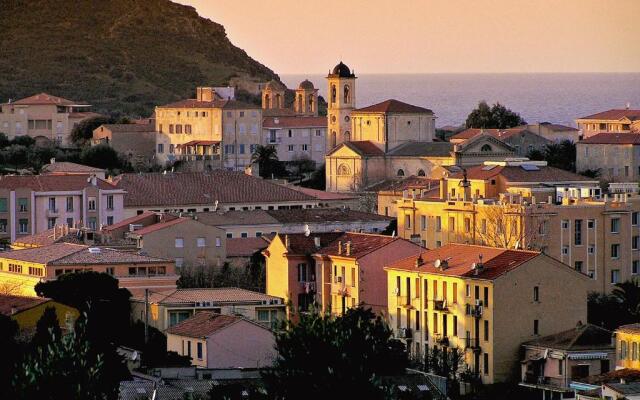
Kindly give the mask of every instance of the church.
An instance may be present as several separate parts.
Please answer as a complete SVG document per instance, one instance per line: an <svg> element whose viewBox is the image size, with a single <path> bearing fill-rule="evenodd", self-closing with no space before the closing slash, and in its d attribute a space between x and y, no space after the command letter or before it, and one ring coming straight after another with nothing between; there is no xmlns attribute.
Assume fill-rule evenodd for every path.
<svg viewBox="0 0 640 400"><path fill-rule="evenodd" d="M356 75L348 66L341 62L328 73L327 123L326 190L333 192L350 192L365 191L368 187L389 179L397 179L412 175L439 178L448 173L448 167L456 166L461 167L481 164L485 161L496 161L515 156L514 148L488 134L481 134L460 144L439 141L435 137L435 115L432 110L392 99L362 108L356 108Z"/></svg>

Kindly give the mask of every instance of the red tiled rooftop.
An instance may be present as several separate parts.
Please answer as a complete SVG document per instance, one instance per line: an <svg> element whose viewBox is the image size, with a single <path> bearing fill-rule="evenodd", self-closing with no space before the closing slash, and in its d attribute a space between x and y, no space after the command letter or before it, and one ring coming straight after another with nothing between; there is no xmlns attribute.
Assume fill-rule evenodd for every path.
<svg viewBox="0 0 640 400"><path fill-rule="evenodd" d="M74 175L34 175L26 176L10 175L0 176L0 188L14 190L20 188L27 188L36 191L76 191L81 190L91 185L88 181L91 176L87 175L72 174ZM104 180L97 178L97 187L103 190L117 190L115 186Z"/></svg>
<svg viewBox="0 0 640 400"><path fill-rule="evenodd" d="M305 194L316 198L320 200L343 200L354 199L355 197L351 195L329 192L300 186L292 185L286 185L287 188L298 191Z"/></svg>
<svg viewBox="0 0 640 400"><path fill-rule="evenodd" d="M120 221L111 225L106 226L101 229L107 232L122 228L127 227L131 224L135 224L148 218L158 213L154 212L150 211L145 211L141 214L139 214Z"/></svg>
<svg viewBox="0 0 640 400"><path fill-rule="evenodd" d="M640 134L636 133L600 133L585 139L578 142L578 144L600 144L623 145L640 145Z"/></svg>
<svg viewBox="0 0 640 400"><path fill-rule="evenodd" d="M15 101L11 104L24 105L72 105L76 104L75 102L61 97L55 96L45 93L41 93L24 98Z"/></svg>
<svg viewBox="0 0 640 400"><path fill-rule="evenodd" d="M9 316L13 315L13 311L20 312L24 311L50 301L51 300L47 298L37 297L15 296L17 295L0 294L0 314L4 315Z"/></svg>
<svg viewBox="0 0 640 400"><path fill-rule="evenodd" d="M151 132L155 131L155 124L149 123L131 123L129 124L105 124L97 128L98 130L102 127L111 131L112 132Z"/></svg>
<svg viewBox="0 0 640 400"><path fill-rule="evenodd" d="M640 110L628 109L613 109L594 114L579 118L577 119L586 119L609 120L620 120L626 117L632 120L640 119Z"/></svg>
<svg viewBox="0 0 640 400"><path fill-rule="evenodd" d="M242 320L242 318L234 316L217 314L209 311L199 311L192 317L168 328L166 333L195 338L205 338L237 322Z"/></svg>
<svg viewBox="0 0 640 400"><path fill-rule="evenodd" d="M331 155L336 151L343 146L345 146L364 156L382 156L386 153L382 150L371 141L349 141L342 143L335 148L327 155Z"/></svg>
<svg viewBox="0 0 640 400"><path fill-rule="evenodd" d="M41 174L67 173L71 173L88 175L98 173L104 173L103 169L93 167L75 163L71 162L54 162L49 164L44 165L41 170Z"/></svg>
<svg viewBox="0 0 640 400"><path fill-rule="evenodd" d="M223 288L195 288L175 289L161 290L150 292L149 299L149 303L166 304L187 304L206 301L216 304L240 303L261 304L264 302L276 302L282 305L282 299L278 297L272 296L262 293L234 287L225 287ZM144 301L144 294L139 294L132 299L139 301Z"/></svg>
<svg viewBox="0 0 640 400"><path fill-rule="evenodd" d="M235 100L222 100L204 101L200 101L196 99L185 99L176 102L156 107L159 108L211 108L234 109L260 109L260 107L256 105L242 102Z"/></svg>
<svg viewBox="0 0 640 400"><path fill-rule="evenodd" d="M266 237L258 237L256 238L230 238L226 239L226 253L227 257L250 257L255 253L263 250L267 248L270 242Z"/></svg>
<svg viewBox="0 0 640 400"><path fill-rule="evenodd" d="M517 128L503 129L489 129L469 128L453 136L449 139L458 140L464 140L472 138L482 133L490 135L498 139L505 139L518 134L528 129L525 127L515 127Z"/></svg>
<svg viewBox="0 0 640 400"><path fill-rule="evenodd" d="M534 251L504 249L491 247L460 244L449 244L439 248L422 252L420 256L424 262L419 267L415 266L418 256L412 256L393 263L387 268L430 273L443 275L492 280L542 254ZM448 267L444 269L437 269L434 264L438 260L447 260ZM478 263L480 259L481 255L483 267L477 275L472 268L473 263Z"/></svg>
<svg viewBox="0 0 640 400"><path fill-rule="evenodd" d="M491 169L487 169L488 166L482 165L467 168L467 178L471 180L486 180L499 175L503 176L506 181L511 182L526 182L530 183L541 182L595 182L596 180L568 171L548 166L539 166L537 170L526 170L518 165L505 166L497 165ZM450 177L460 179L463 177L463 173L456 173Z"/></svg>
<svg viewBox="0 0 640 400"><path fill-rule="evenodd" d="M348 232L330 243L328 246L324 247L318 251L319 254L336 256L339 255L346 256L347 243L350 243L350 253L348 257L355 258L360 258L397 240L403 240L401 238L375 234L357 233ZM342 254L339 254L340 241L342 248Z"/></svg>
<svg viewBox="0 0 640 400"><path fill-rule="evenodd" d="M263 120L263 128L294 128L317 127L327 127L327 117L299 116L294 116L292 117L286 116L280 117L265 117Z"/></svg>
<svg viewBox="0 0 640 400"><path fill-rule="evenodd" d="M379 103L365 107L354 110L354 112L361 112L365 113L369 112L374 113L432 113L432 110L402 102L394 99L390 99Z"/></svg>
<svg viewBox="0 0 640 400"><path fill-rule="evenodd" d="M165 219L161 221L141 228L134 231L133 233L141 236L164 229L168 228L175 225L182 223L190 219L186 218L178 217L180 218L171 219L169 220Z"/></svg>
<svg viewBox="0 0 640 400"><path fill-rule="evenodd" d="M12 244L12 246L27 247L41 247L50 245L56 243L62 242L78 244L83 244L81 239L77 238L77 229L70 230L67 226L56 226L56 227L31 235L21 237L16 239Z"/></svg>

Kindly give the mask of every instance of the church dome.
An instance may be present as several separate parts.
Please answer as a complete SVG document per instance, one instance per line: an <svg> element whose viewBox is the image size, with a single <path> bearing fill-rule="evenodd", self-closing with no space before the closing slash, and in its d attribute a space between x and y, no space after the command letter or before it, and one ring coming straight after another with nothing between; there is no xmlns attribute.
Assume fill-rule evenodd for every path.
<svg viewBox="0 0 640 400"><path fill-rule="evenodd" d="M304 80L299 84L298 89L310 90L314 90L315 89L313 83L308 80Z"/></svg>
<svg viewBox="0 0 640 400"><path fill-rule="evenodd" d="M332 71L332 75L336 75L340 77L352 77L354 76L348 66L346 65L341 61L341 62L334 67Z"/></svg>
<svg viewBox="0 0 640 400"><path fill-rule="evenodd" d="M285 90L286 88L284 85L277 81L273 80L272 80L268 82L265 87L265 90L280 91Z"/></svg>

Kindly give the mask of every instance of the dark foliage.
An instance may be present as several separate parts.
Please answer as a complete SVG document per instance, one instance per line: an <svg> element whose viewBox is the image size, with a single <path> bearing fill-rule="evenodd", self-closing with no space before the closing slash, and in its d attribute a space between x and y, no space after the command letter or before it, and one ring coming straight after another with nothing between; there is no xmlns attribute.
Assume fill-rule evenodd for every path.
<svg viewBox="0 0 640 400"><path fill-rule="evenodd" d="M70 138L73 143L79 146L84 146L92 139L94 130L104 124L109 124L115 122L112 118L107 117L97 116L98 117L88 118L83 120L74 126L70 134Z"/></svg>
<svg viewBox="0 0 640 400"><path fill-rule="evenodd" d="M132 171L132 167L124 157L111 147L105 144L101 144L95 146L87 147L83 149L80 155L80 161L82 164L113 171L116 173L121 172L128 172Z"/></svg>
<svg viewBox="0 0 640 400"><path fill-rule="evenodd" d="M55 308L51 307L47 307L42 316L38 321L36 327L36 331L31 341L31 346L37 350L38 347L45 349L49 345L51 344L53 338L60 338L62 334L56 312Z"/></svg>
<svg viewBox="0 0 640 400"><path fill-rule="evenodd" d="M273 146L266 146L258 145L252 155L252 163L258 164L260 176L264 178L268 178L284 176L286 175L283 165L279 161L277 153L277 149Z"/></svg>
<svg viewBox="0 0 640 400"><path fill-rule="evenodd" d="M544 160L546 160L549 166L555 167L569 171L575 172L576 148L575 143L568 140L566 140L559 143L548 144L544 151Z"/></svg>
<svg viewBox="0 0 640 400"><path fill-rule="evenodd" d="M300 186L320 190L326 190L326 180L325 178L326 168L325 164L323 164L314 171L311 175L309 180L303 182Z"/></svg>
<svg viewBox="0 0 640 400"><path fill-rule="evenodd" d="M484 128L489 129L494 128L501 129L505 129L521 125L526 124L525 120L521 118L519 114L512 111L499 103L497 103L490 107L485 101L481 101L476 109L473 110L468 116L465 124L467 128Z"/></svg>
<svg viewBox="0 0 640 400"><path fill-rule="evenodd" d="M16 339L18 332L18 324L13 319L0 313L0 343L2 343L3 349L0 358L0 398L10 398L11 388L11 381L16 369L16 364L20 361L22 350Z"/></svg>
<svg viewBox="0 0 640 400"><path fill-rule="evenodd" d="M611 294L590 293L588 299L588 322L612 330L621 325L640 322L640 288L637 281L629 281L616 284Z"/></svg>

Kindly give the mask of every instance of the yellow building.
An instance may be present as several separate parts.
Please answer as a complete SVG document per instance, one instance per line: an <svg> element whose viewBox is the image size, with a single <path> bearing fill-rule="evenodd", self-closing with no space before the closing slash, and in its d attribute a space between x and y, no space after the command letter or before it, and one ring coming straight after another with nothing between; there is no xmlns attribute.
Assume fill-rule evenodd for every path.
<svg viewBox="0 0 640 400"><path fill-rule="evenodd" d="M640 370L640 323L619 326L614 332L617 358L616 369L633 369Z"/></svg>
<svg viewBox="0 0 640 400"><path fill-rule="evenodd" d="M579 321L587 321L587 295L590 285L588 277L550 257L538 252L468 245L451 244L437 249L427 251L390 264L385 268L387 272L389 321L397 336L405 341L413 356L422 357L425 349L436 346L443 349L457 348L464 352L466 364L481 377L483 383L488 384L515 379L519 373L519 350L522 343L538 337L574 328Z"/></svg>
<svg viewBox="0 0 640 400"><path fill-rule="evenodd" d="M408 195L396 202L398 217L398 235L429 248L436 248L451 243L486 244L506 248L538 249L588 275L593 279L593 289L605 293L611 292L614 284L628 280L640 273L640 227L639 222L640 198L637 194L637 185L615 186L615 190L626 191L602 196L598 182L569 172L546 166L544 162L510 161L499 163L492 163L468 169L465 174L456 174L440 182L439 196L432 193Z"/></svg>
<svg viewBox="0 0 640 400"><path fill-rule="evenodd" d="M72 327L79 314L78 310L72 307L59 303L47 298L37 297L30 297L5 294L0 295L0 314L8 316L18 323L20 330L24 330L35 329L38 321L42 316L47 308L54 308L57 316L60 327Z"/></svg>
<svg viewBox="0 0 640 400"><path fill-rule="evenodd" d="M640 132L640 110L636 110L628 109L613 109L576 119L576 124L581 131L584 139L600 133L617 133Z"/></svg>

